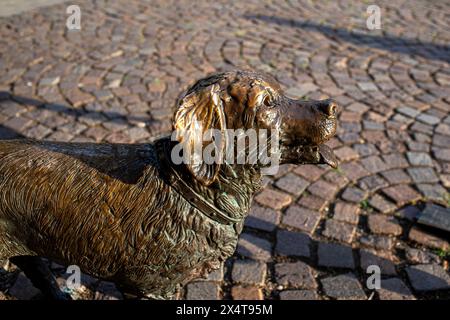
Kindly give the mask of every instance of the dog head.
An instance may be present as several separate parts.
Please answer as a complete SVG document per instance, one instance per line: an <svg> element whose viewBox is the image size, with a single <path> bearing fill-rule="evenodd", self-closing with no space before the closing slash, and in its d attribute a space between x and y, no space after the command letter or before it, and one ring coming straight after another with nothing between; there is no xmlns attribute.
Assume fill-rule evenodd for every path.
<svg viewBox="0 0 450 320"><path fill-rule="evenodd" d="M309 101L292 100L284 95L281 88L275 79L268 75L247 71L235 71L216 74L200 80L191 87L179 100L174 122L175 140L184 145L184 157L188 170L199 180L206 185L210 184L217 178L224 156L235 141L229 134L230 129L237 130L241 133L252 129L258 135L264 129L270 135L276 132L279 143L278 156L281 163L306 164L306 163L317 164L326 163L333 167L337 166L336 158L330 148L323 144L336 133L336 120L337 104L331 100ZM208 163L204 161L204 149L212 147L215 160L221 160ZM232 149L234 159L241 151ZM244 152L248 154L251 150L247 147Z"/></svg>

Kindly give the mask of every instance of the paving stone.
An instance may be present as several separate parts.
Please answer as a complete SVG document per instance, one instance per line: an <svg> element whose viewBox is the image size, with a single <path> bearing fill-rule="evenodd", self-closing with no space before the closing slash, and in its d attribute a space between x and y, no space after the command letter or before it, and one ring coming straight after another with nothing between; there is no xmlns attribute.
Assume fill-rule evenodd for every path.
<svg viewBox="0 0 450 320"><path fill-rule="evenodd" d="M46 127L41 125L37 125L37 126L30 127L29 129L25 131L25 136L27 136L29 138L38 139L38 140L42 139L50 134L51 134L52 130Z"/></svg>
<svg viewBox="0 0 450 320"><path fill-rule="evenodd" d="M257 237L247 233L242 233L239 239L237 248L236 252L241 255L252 259L264 261L269 261L271 258L271 243L265 239Z"/></svg>
<svg viewBox="0 0 450 320"><path fill-rule="evenodd" d="M405 158L404 155L400 154L392 153L394 154L383 155L382 157L384 161L389 168L405 168L409 166L408 162Z"/></svg>
<svg viewBox="0 0 450 320"><path fill-rule="evenodd" d="M309 182L302 178L292 173L288 173L288 174L278 180L275 184L277 187L292 194L297 195L297 196L303 193L307 186L309 186Z"/></svg>
<svg viewBox="0 0 450 320"><path fill-rule="evenodd" d="M201 282L195 282L189 283L186 287L187 294L186 295L186 300L217 300L220 298L219 293L219 287L216 283L203 281Z"/></svg>
<svg viewBox="0 0 450 320"><path fill-rule="evenodd" d="M292 204L286 212L282 219L282 224L298 229L307 233L312 234L316 228L321 218L321 214L319 212L310 210Z"/></svg>
<svg viewBox="0 0 450 320"><path fill-rule="evenodd" d="M393 217L377 214L370 214L368 217L368 226L371 232L376 234L391 235L397 236L402 233L402 229L398 222Z"/></svg>
<svg viewBox="0 0 450 320"><path fill-rule="evenodd" d="M416 227L412 227L410 230L408 237L411 240L428 247L439 249L448 250L450 246L449 242L441 238L426 232L425 231L421 229Z"/></svg>
<svg viewBox="0 0 450 320"><path fill-rule="evenodd" d="M420 113L420 111L410 107L405 106L395 109L399 112L409 117L413 118L417 117Z"/></svg>
<svg viewBox="0 0 450 320"><path fill-rule="evenodd" d="M138 141L149 138L150 137L150 133L144 128L135 127L128 130L128 135L134 139L134 141Z"/></svg>
<svg viewBox="0 0 450 320"><path fill-rule="evenodd" d="M94 112L90 112L82 115L78 118L80 120L79 121L88 126L94 126L98 125L99 126L103 123L107 121L107 118L103 115L100 113Z"/></svg>
<svg viewBox="0 0 450 320"><path fill-rule="evenodd" d="M413 288L418 291L430 291L439 290L450 289L450 277L448 273L439 265L435 264L423 264L421 265L417 265L406 268L407 274Z"/></svg>
<svg viewBox="0 0 450 320"><path fill-rule="evenodd" d="M367 191L360 189L356 187L347 187L341 197L345 200L349 201L350 202L359 203L364 200L367 196Z"/></svg>
<svg viewBox="0 0 450 320"><path fill-rule="evenodd" d="M310 243L311 241L309 237L303 233L293 232L285 230L278 230L277 235L277 240L275 250L279 255L310 257Z"/></svg>
<svg viewBox="0 0 450 320"><path fill-rule="evenodd" d="M337 202L335 205L333 219L339 221L346 222L352 224L357 224L359 220L359 216L360 210L359 206L354 204L342 202Z"/></svg>
<svg viewBox="0 0 450 320"><path fill-rule="evenodd" d="M254 285L263 285L265 280L266 274L266 264L260 262L249 260L237 260L233 265L232 274L232 278L235 283L238 283Z"/></svg>
<svg viewBox="0 0 450 320"><path fill-rule="evenodd" d="M413 248L407 248L405 251L406 257L409 261L415 264L425 264L436 263L440 263L440 258L436 255L430 252L424 250Z"/></svg>
<svg viewBox="0 0 450 320"><path fill-rule="evenodd" d="M31 119L29 119L22 117L18 116L20 117L14 117L3 123L3 125L9 128L18 132L22 132L25 128L29 127L33 122Z"/></svg>
<svg viewBox="0 0 450 320"><path fill-rule="evenodd" d="M317 287L317 284L314 277L312 269L306 263L299 261L292 263L279 263L275 265L275 276L277 283L285 288L294 288L313 289Z"/></svg>
<svg viewBox="0 0 450 320"><path fill-rule="evenodd" d="M427 203L423 211L422 211L418 220L418 223L422 225L429 226L446 231L446 232L450 232L450 208Z"/></svg>
<svg viewBox="0 0 450 320"><path fill-rule="evenodd" d="M392 212L396 210L397 206L380 195L376 194L374 196L370 198L369 202L370 206L374 208L380 212L384 214L387 214Z"/></svg>
<svg viewBox="0 0 450 320"><path fill-rule="evenodd" d="M410 151L423 152L429 152L430 150L430 146L428 143L424 143L412 141L407 141L408 148Z"/></svg>
<svg viewBox="0 0 450 320"><path fill-rule="evenodd" d="M410 127L412 131L416 131L416 132L428 135L431 135L433 131L433 127L429 125L424 124L419 122L416 122Z"/></svg>
<svg viewBox="0 0 450 320"><path fill-rule="evenodd" d="M359 154L351 148L347 146L345 146L334 151L335 154L340 161L349 161L354 160L359 158Z"/></svg>
<svg viewBox="0 0 450 320"><path fill-rule="evenodd" d="M435 149L434 152L435 157L439 160L444 161L450 161L450 149Z"/></svg>
<svg viewBox="0 0 450 320"><path fill-rule="evenodd" d="M356 181L363 177L370 175L370 172L366 170L363 166L358 163L354 162L348 162L350 163L345 163L340 166L340 167L342 171L348 179L352 181Z"/></svg>
<svg viewBox="0 0 450 320"><path fill-rule="evenodd" d="M116 132L114 133L113 133L104 138L104 140L110 143L131 143L132 141L132 140L129 136L129 135L123 132Z"/></svg>
<svg viewBox="0 0 450 320"><path fill-rule="evenodd" d="M420 194L410 187L406 185L396 185L398 186L394 186L387 188L383 189L383 193L384 193L389 197L395 201L398 206L402 206L407 203L416 201L420 199L421 198Z"/></svg>
<svg viewBox="0 0 450 320"><path fill-rule="evenodd" d="M378 151L376 147L372 144L355 144L351 147L362 157L364 157L378 154Z"/></svg>
<svg viewBox="0 0 450 320"><path fill-rule="evenodd" d="M367 271L369 266L374 265L378 266L380 268L381 274L386 275L396 275L395 263L391 260L395 259L391 255L391 253L385 253L381 254L381 253L373 250L361 249L360 252L360 265L364 273Z"/></svg>
<svg viewBox="0 0 450 320"><path fill-rule="evenodd" d="M269 208L265 208L255 204L251 208L248 216L245 220L245 224L246 226L270 232L274 230L280 221L280 214L279 212Z"/></svg>
<svg viewBox="0 0 450 320"><path fill-rule="evenodd" d="M386 170L388 168L384 161L378 156L371 156L361 160L362 165L366 168L365 169L372 173L378 173L378 172Z"/></svg>
<svg viewBox="0 0 450 320"><path fill-rule="evenodd" d="M321 168L317 166L313 165L301 165L294 169L294 172L299 175L303 177L307 180L310 181L315 181L320 178L320 176L326 171Z"/></svg>
<svg viewBox="0 0 450 320"><path fill-rule="evenodd" d="M318 246L318 265L324 267L341 268L345 268L354 269L355 267L353 256L352 248L348 246L331 243L326 243L320 242Z"/></svg>
<svg viewBox="0 0 450 320"><path fill-rule="evenodd" d="M428 153L418 152L407 152L407 157L412 166L432 166L433 164L432 160L429 154Z"/></svg>
<svg viewBox="0 0 450 320"><path fill-rule="evenodd" d="M361 119L361 114L353 112L343 111L340 115L340 119L341 123L347 123L345 122L352 123L358 123Z"/></svg>
<svg viewBox="0 0 450 320"><path fill-rule="evenodd" d="M345 175L344 174L344 173L337 170L334 170L329 172L324 175L324 179L328 182L332 183L340 189L347 185L349 181Z"/></svg>
<svg viewBox="0 0 450 320"><path fill-rule="evenodd" d="M446 189L444 189L441 185L436 183L437 184L417 184L417 187L422 194L423 194L426 199L446 204L446 197L448 193Z"/></svg>
<svg viewBox="0 0 450 320"><path fill-rule="evenodd" d="M377 122L364 120L363 122L364 130L383 130L385 129L385 125L383 123L379 123Z"/></svg>
<svg viewBox="0 0 450 320"><path fill-rule="evenodd" d="M357 102L355 102L351 104L345 109L354 112L363 114L364 113L369 110L369 107L367 105Z"/></svg>
<svg viewBox="0 0 450 320"><path fill-rule="evenodd" d="M286 206L288 206L292 200L290 196L284 193L275 190L269 189L264 189L263 191L256 196L255 195L255 200L260 204L271 208L275 210L279 210Z"/></svg>
<svg viewBox="0 0 450 320"><path fill-rule="evenodd" d="M345 274L333 277L329 277L321 280L322 285L324 293L328 296L335 299L342 300L362 300L367 298L363 290L361 285L353 273Z"/></svg>
<svg viewBox="0 0 450 320"><path fill-rule="evenodd" d="M425 167L427 168L408 168L407 170L412 179L415 183L434 183L439 182L439 179L436 174L433 168Z"/></svg>
<svg viewBox="0 0 450 320"><path fill-rule="evenodd" d="M345 133L338 134L338 138L345 144L351 144L359 142L363 141L362 140L359 134L355 132L343 132ZM363 134L365 133L364 131Z"/></svg>
<svg viewBox="0 0 450 320"><path fill-rule="evenodd" d="M317 181L308 187L310 188L306 189L312 194L325 199L330 199L334 197L334 195L337 191L337 187L334 185L329 183L322 180L318 180L320 181Z"/></svg>
<svg viewBox="0 0 450 320"><path fill-rule="evenodd" d="M435 125L439 123L440 121L441 120L437 117L436 117L422 113L417 117L417 121L418 120L425 123L429 125Z"/></svg>
<svg viewBox="0 0 450 320"><path fill-rule="evenodd" d="M376 85L374 83L370 82L358 82L357 84L360 88L361 90L366 91L377 91L378 89Z"/></svg>
<svg viewBox="0 0 450 320"><path fill-rule="evenodd" d="M315 91L317 90L317 86L312 83L304 83L298 86L289 88L285 91L286 95L287 95L295 99L298 99L303 97L310 92Z"/></svg>
<svg viewBox="0 0 450 320"><path fill-rule="evenodd" d="M57 115L54 115L47 117L39 122L44 125L50 128L53 128L57 130L62 126L70 121L67 117Z"/></svg>
<svg viewBox="0 0 450 320"><path fill-rule="evenodd" d="M370 175L372 176L365 177L360 180L359 181L358 186L362 189L368 191L376 191L381 188L387 187L389 185L386 179L385 179L378 175Z"/></svg>
<svg viewBox="0 0 450 320"><path fill-rule="evenodd" d="M66 96L67 98L74 107L76 108L84 104L86 104L93 101L94 97L87 93L83 92L77 88L67 91Z"/></svg>
<svg viewBox="0 0 450 320"><path fill-rule="evenodd" d="M439 134L434 134L433 137L433 144L434 150L439 150L439 147L443 147L444 148L449 146L450 144L450 136L446 136ZM426 142L429 143L431 142Z"/></svg>
<svg viewBox="0 0 450 320"><path fill-rule="evenodd" d="M404 208L403 208L395 213L395 216L412 221L415 221L419 216L421 211L420 211L418 207L414 206L408 206Z"/></svg>
<svg viewBox="0 0 450 320"><path fill-rule="evenodd" d="M108 131L102 127L90 127L85 133L86 136L91 138L98 142L102 141L102 140L108 133Z"/></svg>
<svg viewBox="0 0 450 320"><path fill-rule="evenodd" d="M95 96L97 100L102 101L103 101L114 98L114 97L113 93L109 90L96 90L94 93Z"/></svg>
<svg viewBox="0 0 450 320"><path fill-rule="evenodd" d="M369 143L377 144L381 145L384 141L384 143L389 141L388 140L385 133L382 131L378 131L366 130L368 131L363 131L362 134L363 138Z"/></svg>
<svg viewBox="0 0 450 320"><path fill-rule="evenodd" d="M325 209L328 205L328 200L312 195L308 194L304 194L297 203L302 206L312 210L321 211Z"/></svg>
<svg viewBox="0 0 450 320"><path fill-rule="evenodd" d="M380 300L415 300L415 297L401 279L397 278L391 278L387 279L381 279L381 288L377 290L378 295Z"/></svg>
<svg viewBox="0 0 450 320"><path fill-rule="evenodd" d="M392 169L394 170L389 170L382 173L383 177L387 180L388 180L390 184L407 184L411 182L411 177L406 174L404 170L400 169Z"/></svg>
<svg viewBox="0 0 450 320"><path fill-rule="evenodd" d="M221 263L219 268L209 273L206 278L202 279L198 279L198 281L212 281L219 282L223 280L224 274L224 267L223 263Z"/></svg>
<svg viewBox="0 0 450 320"><path fill-rule="evenodd" d="M375 235L369 234L371 235L366 235L360 238L360 242L362 245L381 250L385 250L387 251L392 249L394 245L394 242L392 238L387 236L379 235Z"/></svg>
<svg viewBox="0 0 450 320"><path fill-rule="evenodd" d="M320 298L316 292L311 290L285 290L281 292L280 293L280 300L319 300Z"/></svg>
<svg viewBox="0 0 450 320"><path fill-rule="evenodd" d="M330 219L325 222L325 229L322 233L324 236L340 241L348 243L352 243L355 233L356 229L353 225L342 222L337 221L333 219Z"/></svg>
<svg viewBox="0 0 450 320"><path fill-rule="evenodd" d="M261 289L259 288L254 287L250 286L233 286L231 290L231 293L233 300L264 300L264 295Z"/></svg>
<svg viewBox="0 0 450 320"><path fill-rule="evenodd" d="M445 135L450 136L450 126L449 124L441 123L436 127L435 132L438 133Z"/></svg>

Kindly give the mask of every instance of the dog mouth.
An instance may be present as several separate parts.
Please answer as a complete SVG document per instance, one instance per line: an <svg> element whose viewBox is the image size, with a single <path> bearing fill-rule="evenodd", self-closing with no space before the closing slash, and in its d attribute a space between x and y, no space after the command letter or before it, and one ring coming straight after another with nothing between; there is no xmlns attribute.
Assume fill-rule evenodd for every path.
<svg viewBox="0 0 450 320"><path fill-rule="evenodd" d="M282 158L281 156L282 163L303 164L326 164L330 166L335 169L338 167L338 162L337 158L332 149L328 146L324 144L318 145L284 145L282 148Z"/></svg>
<svg viewBox="0 0 450 320"><path fill-rule="evenodd" d="M338 161L335 154L334 153L330 147L324 144L318 146L318 152L320 156L320 162L323 163L327 164L333 168L336 169L338 166Z"/></svg>

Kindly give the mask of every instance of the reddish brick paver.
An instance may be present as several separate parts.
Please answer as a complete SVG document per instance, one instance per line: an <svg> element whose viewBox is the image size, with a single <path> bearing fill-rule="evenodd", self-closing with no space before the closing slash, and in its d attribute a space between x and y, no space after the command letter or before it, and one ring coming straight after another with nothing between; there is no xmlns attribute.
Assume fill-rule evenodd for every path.
<svg viewBox="0 0 450 320"><path fill-rule="evenodd" d="M448 270L448 235L436 234L413 224L425 201L450 206L450 61L449 2L396 1L376 1L382 12L382 30L367 30L365 20L366 2L348 5L347 1L166 1L108 0L103 2L77 1L82 10L81 31L66 31L66 5L60 4L0 19L0 139L20 137L66 141L104 141L118 143L147 142L156 136L170 132L175 101L182 90L210 72L246 67L272 73L290 96L316 99L333 97L341 106L337 136L329 144L342 162L336 171L323 166L282 167L277 177L266 177L268 186L257 195L234 257L205 280L192 282L179 294L179 298L198 299L365 299L371 296L365 284L365 268L371 264L379 264L385 276L373 299L408 299L450 296ZM13 265L0 270L0 300L14 297L31 298L38 293ZM122 299L114 285L85 276L83 290L73 293L77 299ZM63 287L64 268L53 263L52 267Z"/></svg>

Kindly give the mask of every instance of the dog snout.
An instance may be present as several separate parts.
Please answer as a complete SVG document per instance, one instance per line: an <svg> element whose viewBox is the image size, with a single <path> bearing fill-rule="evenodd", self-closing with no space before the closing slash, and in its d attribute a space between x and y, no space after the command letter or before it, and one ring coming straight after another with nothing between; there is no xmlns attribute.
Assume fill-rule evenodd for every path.
<svg viewBox="0 0 450 320"><path fill-rule="evenodd" d="M332 99L328 99L326 100L322 100L318 102L317 107L319 110L327 116L330 117L335 117L338 111L338 107L337 103L333 100Z"/></svg>

